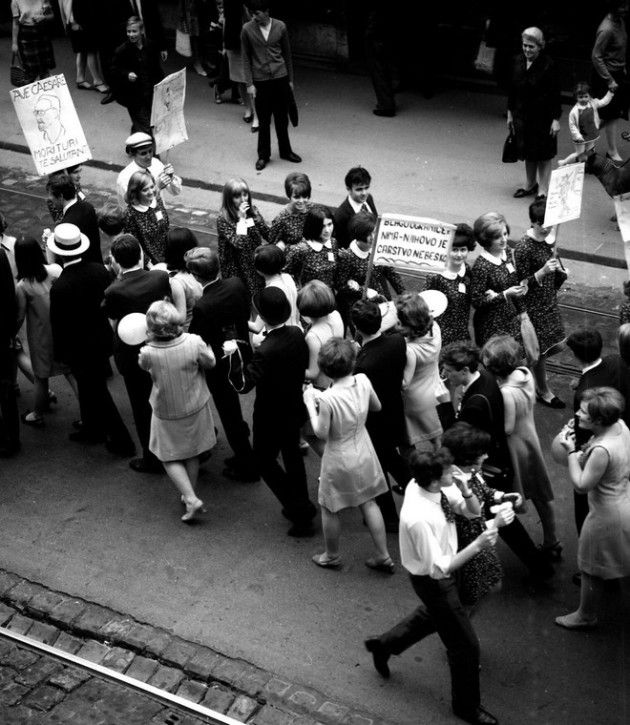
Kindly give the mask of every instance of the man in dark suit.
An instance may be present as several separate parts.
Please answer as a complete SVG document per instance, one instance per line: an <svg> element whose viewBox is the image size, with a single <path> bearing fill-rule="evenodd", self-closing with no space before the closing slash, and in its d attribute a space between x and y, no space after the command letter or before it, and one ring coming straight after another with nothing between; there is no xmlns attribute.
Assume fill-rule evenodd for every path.
<svg viewBox="0 0 630 725"><path fill-rule="evenodd" d="M146 313L152 302L162 300L171 295L170 283L168 273L164 271L145 271L141 246L132 234L121 234L115 238L111 248L114 267L119 273L119 278L105 290L104 308L114 327L114 358L119 371L122 375L130 402L137 433L142 449L142 457L133 459L128 463L135 472L163 473L163 466L149 449L150 427L152 412L149 399L152 388L152 380L150 374L139 367L138 356L142 344L134 345L125 344L118 335L117 330L118 324L122 318L131 313Z"/></svg>
<svg viewBox="0 0 630 725"><path fill-rule="evenodd" d="M597 387L612 387L624 396L626 406L621 418L630 426L630 369L618 354L612 354L602 358L603 340L598 330L584 326L575 330L567 339L567 347L571 350L582 370L574 395L574 412L579 409L583 393L589 389ZM587 494L582 494L574 492L574 513L578 536L589 510ZM591 432L580 428L576 417L574 422L576 435L576 446L583 446L591 436Z"/></svg>
<svg viewBox="0 0 630 725"><path fill-rule="evenodd" d="M369 192L371 177L368 171L362 167L352 167L345 176L345 183L349 195L336 210L334 214L335 237L340 248L347 248L351 241L348 225L351 218L359 212L365 212L377 216L377 210L372 196Z"/></svg>
<svg viewBox="0 0 630 725"><path fill-rule="evenodd" d="M264 340L254 354L252 361L239 373L235 365L231 365L231 380L240 393L246 393L256 386L256 397L253 414L253 445L260 472L265 482L281 503L284 515L292 522L287 535L298 537L314 535L312 523L316 510L309 498L304 462L300 449L300 432L307 416L302 394L304 371L308 368L309 352L302 332L298 327L285 325L292 310L284 292L276 287L267 287L254 297L254 304L267 329ZM224 347L225 351L234 356L233 345ZM281 452L285 468L280 467L278 457Z"/></svg>
<svg viewBox="0 0 630 725"><path fill-rule="evenodd" d="M14 359L12 345L16 333L17 321L17 307L14 280L10 262L5 250L0 247L0 402L0 412L2 416L0 431L0 457L9 457L18 452L21 446L18 410L14 380Z"/></svg>
<svg viewBox="0 0 630 725"><path fill-rule="evenodd" d="M63 212L61 222L73 224L79 228L80 232L86 236L89 241L89 247L83 255L84 261L89 262L103 263L100 242L100 233L95 209L89 202L78 198L76 188L70 177L65 174L55 174L48 178L47 186L48 198L51 206Z"/></svg>
<svg viewBox="0 0 630 725"><path fill-rule="evenodd" d="M401 392L403 375L406 362L406 341L399 332L380 334L381 312L378 303L367 301L356 301L351 310L352 322L362 337L362 346L357 356L354 373L365 373L370 380L382 407L379 412L369 411L366 426L381 466L386 475L391 474L396 482L398 492L403 493L406 485L412 477L409 466L397 450L405 441L404 412ZM376 498L388 531L398 531L398 516L390 489Z"/></svg>
<svg viewBox="0 0 630 725"><path fill-rule="evenodd" d="M479 369L480 359L480 349L470 341L453 342L443 349L440 356L441 369L452 391L463 385L463 393L456 418L488 433L492 439L493 446L488 452L487 464L503 472L502 480L496 482L494 487L510 492L513 475L511 461L504 425L504 405L501 391L493 375L486 370ZM553 568L533 542L527 531L517 517L512 523L500 529L499 535L528 569L530 573L529 583L535 585L554 574ZM488 477L488 483L493 486L494 482Z"/></svg>
<svg viewBox="0 0 630 725"><path fill-rule="evenodd" d="M104 442L111 453L131 458L136 449L107 387L107 378L110 371L109 360L112 350L112 331L102 308L104 293L110 282L109 274L103 265L84 260L82 256L89 248L89 241L74 224L60 223L47 241L48 248L65 268L50 291L50 313L55 359L68 365L77 382L82 425L80 429L70 434L70 440L87 443Z"/></svg>
<svg viewBox="0 0 630 725"><path fill-rule="evenodd" d="M249 429L243 418L238 394L228 381L229 361L223 354L222 345L227 340L239 340L239 347L246 363L251 359L248 323L250 312L250 300L248 291L240 279L234 277L221 279L218 255L215 251L201 247L190 250L185 256L187 268L203 286L203 294L194 307L189 331L200 336L212 349L217 362L213 369L206 371L206 379L227 438L234 455L227 460L223 475L233 480L251 482L260 480L249 438Z"/></svg>

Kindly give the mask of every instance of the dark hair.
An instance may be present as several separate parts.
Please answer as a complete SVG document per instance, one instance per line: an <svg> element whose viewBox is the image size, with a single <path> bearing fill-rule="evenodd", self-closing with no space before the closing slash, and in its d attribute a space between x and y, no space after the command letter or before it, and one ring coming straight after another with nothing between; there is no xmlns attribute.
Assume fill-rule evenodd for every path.
<svg viewBox="0 0 630 725"><path fill-rule="evenodd" d="M581 81L575 84L574 91L574 96L577 98L578 95L590 94L591 90L589 83Z"/></svg>
<svg viewBox="0 0 630 725"><path fill-rule="evenodd" d="M508 335L494 335L486 342L481 351L481 358L484 365L489 372L501 378L505 378L521 364L523 357L521 348L514 338Z"/></svg>
<svg viewBox="0 0 630 725"><path fill-rule="evenodd" d="M623 291L625 296L629 298L630 298L630 280L628 280L623 282ZM0 231L4 231L4 229L0 229Z"/></svg>
<svg viewBox="0 0 630 725"><path fill-rule="evenodd" d="M475 464L479 458L489 450L492 440L490 434L463 421L458 421L444 432L442 439L442 444L452 455L454 464L460 466L469 466Z"/></svg>
<svg viewBox="0 0 630 725"><path fill-rule="evenodd" d="M417 484L423 488L428 488L432 482L439 480L442 476L445 468L452 465L452 457L449 451L445 448L441 448L437 451L431 451L429 452L413 450L410 456L409 462L412 474Z"/></svg>
<svg viewBox="0 0 630 725"><path fill-rule="evenodd" d="M354 344L349 340L343 338L333 337L328 340L322 345L318 354L318 367L323 374L334 380L347 376L353 371L356 358L356 352Z"/></svg>
<svg viewBox="0 0 630 725"><path fill-rule="evenodd" d="M291 307L287 297L284 291L277 287L270 286L264 288L253 296L252 303L262 320L270 326L275 326L284 323L289 319L291 312Z"/></svg>
<svg viewBox="0 0 630 725"><path fill-rule="evenodd" d="M408 292L398 296L395 301L401 330L406 337L411 338L417 338L423 336L429 332L433 324L433 319L428 306L424 299L416 293Z"/></svg>
<svg viewBox="0 0 630 725"><path fill-rule="evenodd" d="M80 162L79 164L73 165L66 168L65 171L69 174L74 173L78 170L82 168L82 164Z"/></svg>
<svg viewBox="0 0 630 725"><path fill-rule="evenodd" d="M375 334L380 328L382 320L381 312L378 304L374 302L366 300L359 300L351 307L351 320L359 332L369 335Z"/></svg>
<svg viewBox="0 0 630 725"><path fill-rule="evenodd" d="M297 304L298 309L301 314L313 318L318 318L323 317L331 313L335 308L335 297L330 287L320 280L314 279L305 284L298 293Z"/></svg>
<svg viewBox="0 0 630 725"><path fill-rule="evenodd" d="M623 395L618 391L610 387L597 387L588 389L581 396L581 403L586 403L586 408L589 415L593 421L598 422L603 426L608 427L614 424L621 416L625 407L625 403Z"/></svg>
<svg viewBox="0 0 630 725"><path fill-rule="evenodd" d="M350 189L354 186L371 185L371 176L367 170L360 166L350 168L345 177L344 182L347 189Z"/></svg>
<svg viewBox="0 0 630 725"><path fill-rule="evenodd" d="M440 363L445 364L457 371L461 371L466 366L471 373L476 372L478 368L480 359L480 349L471 341L456 341L446 346L441 350L440 357Z"/></svg>
<svg viewBox="0 0 630 725"><path fill-rule="evenodd" d="M188 271L206 281L212 281L216 279L220 272L220 265L218 253L214 250L207 247L196 247L187 251L184 256L184 260Z"/></svg>
<svg viewBox="0 0 630 725"><path fill-rule="evenodd" d="M252 206L251 192L245 180L238 178L231 178L224 184L222 192L222 199L221 214L227 221L238 222L238 209L234 205L234 198L237 194L241 194L243 191L247 191L247 200L251 210Z"/></svg>
<svg viewBox="0 0 630 725"><path fill-rule="evenodd" d="M53 197L61 197L65 200L72 200L76 195L76 188L73 182L66 172L64 171L59 173L50 175L46 185L46 189Z"/></svg>
<svg viewBox="0 0 630 725"><path fill-rule="evenodd" d="M138 202L140 193L147 181L154 185L156 184L150 172L146 169L142 169L134 172L131 176L129 180L125 197L125 202L128 204L133 204Z"/></svg>
<svg viewBox="0 0 630 725"><path fill-rule="evenodd" d="M186 266L184 258L187 251L198 246L197 240L194 234L188 228L180 227L169 228L165 249L165 262L168 269L182 271L186 270Z"/></svg>
<svg viewBox="0 0 630 725"><path fill-rule="evenodd" d="M320 241L324 225L326 219L333 219L333 215L330 209L321 205L317 205L312 207L305 215L303 231L303 236L305 240Z"/></svg>
<svg viewBox="0 0 630 725"><path fill-rule="evenodd" d="M542 199L536 200L529 205L529 219L532 224L536 223L543 224L545 216L546 208L546 199Z"/></svg>
<svg viewBox="0 0 630 725"><path fill-rule="evenodd" d="M266 11L270 9L270 0L247 0L246 4L252 13L259 11Z"/></svg>
<svg viewBox="0 0 630 725"><path fill-rule="evenodd" d="M3 234L7 228L8 224L7 220L5 216L1 211L0 213L0 234Z"/></svg>
<svg viewBox="0 0 630 725"><path fill-rule="evenodd" d="M253 260L255 269L263 275L270 276L280 273L284 267L286 262L286 254L282 249L274 244L268 244L257 247L255 251Z"/></svg>
<svg viewBox="0 0 630 725"><path fill-rule="evenodd" d="M110 199L97 211L97 215L98 225L101 230L110 236L113 236L119 233L124 229L125 215L125 211L116 200Z"/></svg>
<svg viewBox="0 0 630 725"><path fill-rule="evenodd" d="M510 229L504 216L497 212L489 212L482 215L476 219L473 226L473 230L476 241L485 249L488 249L500 233L500 227L505 226L509 235Z"/></svg>
<svg viewBox="0 0 630 725"><path fill-rule="evenodd" d="M619 353L621 357L627 365L630 365L630 323L626 323L621 325L618 332L618 339Z"/></svg>
<svg viewBox="0 0 630 725"><path fill-rule="evenodd" d="M456 227L452 247L467 247L469 251L473 251L476 245L474 234L472 227L466 223L459 223Z"/></svg>
<svg viewBox="0 0 630 725"><path fill-rule="evenodd" d="M299 172L290 172L285 179L284 185L286 196L290 199L294 193L300 196L310 198L312 192L310 179L306 174Z"/></svg>
<svg viewBox="0 0 630 725"><path fill-rule="evenodd" d="M139 263L141 256L141 246L137 239L131 234L127 233L123 233L116 236L112 242L110 253L118 265L125 269L133 267Z"/></svg>
<svg viewBox="0 0 630 725"><path fill-rule="evenodd" d="M566 344L578 360L587 364L592 363L600 357L603 346L603 341L601 335L597 329L590 327L581 327L570 334L567 339Z"/></svg>
<svg viewBox="0 0 630 725"><path fill-rule="evenodd" d="M351 217L348 223L348 233L350 238L367 243L369 237L376 227L377 219L373 214L365 212L360 212Z"/></svg>
<svg viewBox="0 0 630 725"><path fill-rule="evenodd" d="M45 268L46 259L43 251L37 240L32 236L27 236L21 235L16 241L14 249L16 269L18 279L36 280L38 282L43 282L46 278L48 273Z"/></svg>

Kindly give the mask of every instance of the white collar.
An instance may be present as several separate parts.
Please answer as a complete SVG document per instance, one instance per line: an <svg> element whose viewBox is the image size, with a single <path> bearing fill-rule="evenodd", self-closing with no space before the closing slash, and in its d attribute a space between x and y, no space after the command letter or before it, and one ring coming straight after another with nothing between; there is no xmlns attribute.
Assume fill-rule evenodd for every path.
<svg viewBox="0 0 630 725"><path fill-rule="evenodd" d="M480 376L480 372L478 370L473 373L471 378L469 382L465 385L463 387L463 393L465 393L468 389Z"/></svg>
<svg viewBox="0 0 630 725"><path fill-rule="evenodd" d="M368 207L370 213L374 213L372 208L368 200L369 198L364 202L362 203L357 203L348 195L347 199L350 205L356 214L362 210L363 203Z"/></svg>
<svg viewBox="0 0 630 725"><path fill-rule="evenodd" d="M332 245L330 240L325 243L320 242L312 240L305 240L308 245L316 252L321 252L323 248L332 249Z"/></svg>
<svg viewBox="0 0 630 725"><path fill-rule="evenodd" d="M529 228L526 232L526 234L531 240L540 244L546 244L550 247L554 245L555 241L552 234L548 235L545 239L541 240L535 237L532 228ZM551 236L551 241L550 239Z"/></svg>
<svg viewBox="0 0 630 725"><path fill-rule="evenodd" d="M502 253L500 258L495 256L491 254L485 249L480 252L480 256L493 264L493 265L498 266L507 261L507 255L505 249Z"/></svg>
<svg viewBox="0 0 630 725"><path fill-rule="evenodd" d="M65 214L68 209L73 205L77 203L79 200L76 196L75 198L67 202L63 207L62 214Z"/></svg>
<svg viewBox="0 0 630 725"><path fill-rule="evenodd" d="M154 199L150 206L143 205L139 204L133 204L132 207L138 211L142 213L146 213L150 208L155 209L157 206L157 199Z"/></svg>
<svg viewBox="0 0 630 725"><path fill-rule="evenodd" d="M350 243L349 248L358 258L363 259L367 259L370 255L370 251L364 251L360 249L358 245L356 240L354 240Z"/></svg>
<svg viewBox="0 0 630 725"><path fill-rule="evenodd" d="M3 248L12 253L13 253L16 241L16 238L2 233L0 244Z"/></svg>
<svg viewBox="0 0 630 725"><path fill-rule="evenodd" d="M582 372L581 370L582 375L586 372L596 367L602 362L602 358L601 357L597 359L597 360L590 364L582 368Z"/></svg>
<svg viewBox="0 0 630 725"><path fill-rule="evenodd" d="M458 272L453 272L446 269L442 270L440 274L445 278L451 280L456 280L457 278L461 278L465 277L466 273L466 267L464 262Z"/></svg>
<svg viewBox="0 0 630 725"><path fill-rule="evenodd" d="M77 258L77 259L63 263L63 267L64 269L70 266L77 264L82 261L82 257Z"/></svg>

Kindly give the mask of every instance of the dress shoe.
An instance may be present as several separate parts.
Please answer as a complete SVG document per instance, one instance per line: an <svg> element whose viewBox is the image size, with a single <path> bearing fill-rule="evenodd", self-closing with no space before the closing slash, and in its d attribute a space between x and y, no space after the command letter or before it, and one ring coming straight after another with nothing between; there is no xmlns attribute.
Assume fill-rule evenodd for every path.
<svg viewBox="0 0 630 725"><path fill-rule="evenodd" d="M313 563L320 567L324 568L337 569L341 568L342 564L342 560L340 555L330 556L325 552L318 555L314 555L312 558Z"/></svg>
<svg viewBox="0 0 630 725"><path fill-rule="evenodd" d="M101 105L105 105L114 102L115 100L114 96L110 93L108 93L100 101Z"/></svg>
<svg viewBox="0 0 630 725"><path fill-rule="evenodd" d="M24 424L34 427L44 427L44 420L43 416L39 415L33 411L28 410L21 415L21 419Z"/></svg>
<svg viewBox="0 0 630 725"><path fill-rule="evenodd" d="M285 155L280 155L280 158L294 163L300 163L303 159L298 155L292 151L291 152Z"/></svg>
<svg viewBox="0 0 630 725"><path fill-rule="evenodd" d="M287 535L296 538L310 538L314 536L316 532L312 522L300 522L298 523L294 522L292 526L287 530Z"/></svg>
<svg viewBox="0 0 630 725"><path fill-rule="evenodd" d="M535 196L538 191L538 184L536 183L529 189L519 188L513 195L514 198L521 198L529 196Z"/></svg>
<svg viewBox="0 0 630 725"><path fill-rule="evenodd" d="M256 470L237 467L232 467L228 466L223 470L222 475L230 480L248 483L251 483L259 481L261 475Z"/></svg>
<svg viewBox="0 0 630 725"><path fill-rule="evenodd" d="M480 705L473 711L469 712L457 710L454 709L454 714L459 718L473 725L498 725L498 720Z"/></svg>
<svg viewBox="0 0 630 725"><path fill-rule="evenodd" d="M393 117L397 115L395 109L387 109L375 108L373 110L373 114L380 117Z"/></svg>
<svg viewBox="0 0 630 725"><path fill-rule="evenodd" d="M373 570L389 574L394 574L395 570L395 565L390 556L385 559L380 559L373 557L369 558L365 561L365 566Z"/></svg>
<svg viewBox="0 0 630 725"><path fill-rule="evenodd" d="M190 503L184 503L186 507L186 511L181 517L182 522L191 522L197 513L206 513L203 502L199 499L197 499Z"/></svg>
<svg viewBox="0 0 630 725"><path fill-rule="evenodd" d="M129 458L133 456L136 451L135 446L131 443L125 444L117 443L108 439L105 443L105 446L108 451L114 455L119 456L125 458Z"/></svg>
<svg viewBox="0 0 630 725"><path fill-rule="evenodd" d="M557 397L555 395L549 400L544 399L540 394L536 394L536 400L540 403L548 407L555 409L562 409L566 408L566 403L565 403Z"/></svg>
<svg viewBox="0 0 630 725"><path fill-rule="evenodd" d="M141 473L151 473L160 474L164 472L163 465L158 461L149 461L142 457L135 458L129 461L129 467L136 472Z"/></svg>
<svg viewBox="0 0 630 725"><path fill-rule="evenodd" d="M256 170L261 171L265 168L267 164L267 160L260 158L256 161L255 168Z"/></svg>
<svg viewBox="0 0 630 725"><path fill-rule="evenodd" d="M384 678L388 679L390 676L390 670L388 664L390 654L386 652L379 638L375 637L370 637L363 642L367 650L372 654L374 667L379 674Z"/></svg>
<svg viewBox="0 0 630 725"><path fill-rule="evenodd" d="M607 151L606 155L606 159L612 162L614 166L618 168L624 165L624 163L623 159L617 159L613 158Z"/></svg>

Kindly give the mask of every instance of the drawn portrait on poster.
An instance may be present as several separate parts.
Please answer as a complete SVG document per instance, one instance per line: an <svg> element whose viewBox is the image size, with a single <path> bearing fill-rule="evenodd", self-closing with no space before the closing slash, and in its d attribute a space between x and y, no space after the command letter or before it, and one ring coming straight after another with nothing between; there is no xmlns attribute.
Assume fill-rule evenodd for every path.
<svg viewBox="0 0 630 725"><path fill-rule="evenodd" d="M161 153L170 149L188 139L184 114L184 107L186 87L186 71L183 69L170 75L154 86L154 91L151 114L151 122L156 145L156 152Z"/></svg>
<svg viewBox="0 0 630 725"><path fill-rule="evenodd" d="M92 158L83 130L63 74L58 74L9 91L21 127L35 164L38 174L45 175L81 163Z"/></svg>
<svg viewBox="0 0 630 725"><path fill-rule="evenodd" d="M581 207L585 164L582 162L561 167L553 170L551 176L543 226L548 227L579 218L581 213Z"/></svg>

